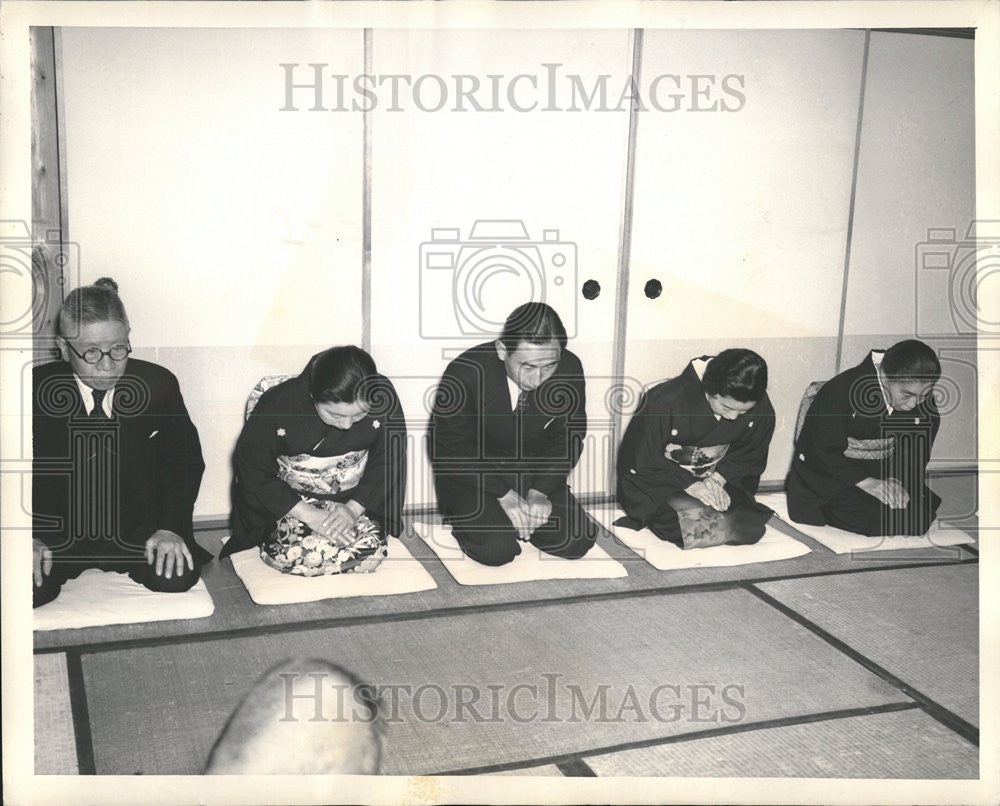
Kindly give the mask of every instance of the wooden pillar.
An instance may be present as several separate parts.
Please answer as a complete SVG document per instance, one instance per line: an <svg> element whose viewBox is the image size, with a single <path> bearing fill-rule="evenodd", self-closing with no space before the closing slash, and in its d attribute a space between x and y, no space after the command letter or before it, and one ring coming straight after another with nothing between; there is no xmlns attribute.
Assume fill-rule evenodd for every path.
<svg viewBox="0 0 1000 806"><path fill-rule="evenodd" d="M34 356L36 360L47 360L57 357L53 340L56 330L56 318L68 284L74 284L74 274L78 266L78 255L68 242L65 183L65 146L62 128L63 120L59 80L59 33L55 28L32 26L30 30L32 76L31 99L32 125L31 151L32 161L32 222L31 226L32 254Z"/></svg>

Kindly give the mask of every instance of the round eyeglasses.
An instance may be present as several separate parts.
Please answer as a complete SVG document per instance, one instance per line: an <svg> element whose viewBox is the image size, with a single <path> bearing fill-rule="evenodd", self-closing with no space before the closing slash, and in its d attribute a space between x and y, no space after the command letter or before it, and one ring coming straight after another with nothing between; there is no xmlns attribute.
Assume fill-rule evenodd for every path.
<svg viewBox="0 0 1000 806"><path fill-rule="evenodd" d="M67 340L66 344L75 355L89 364L95 365L101 361L104 356L108 356L114 361L119 362L125 359L132 352L129 344L124 344L114 345L109 351L103 351L97 347L90 347L82 353L78 352Z"/></svg>

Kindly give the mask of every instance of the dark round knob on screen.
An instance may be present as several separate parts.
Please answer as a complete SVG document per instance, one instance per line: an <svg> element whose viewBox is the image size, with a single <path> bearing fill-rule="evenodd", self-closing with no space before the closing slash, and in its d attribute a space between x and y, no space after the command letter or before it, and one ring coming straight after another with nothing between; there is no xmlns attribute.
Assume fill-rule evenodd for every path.
<svg viewBox="0 0 1000 806"><path fill-rule="evenodd" d="M648 299L656 299L662 294L662 285L660 281L656 279L650 279L645 285L644 292Z"/></svg>
<svg viewBox="0 0 1000 806"><path fill-rule="evenodd" d="M601 289L599 283L592 279L584 282L582 289L582 293L585 299L592 300L598 297Z"/></svg>

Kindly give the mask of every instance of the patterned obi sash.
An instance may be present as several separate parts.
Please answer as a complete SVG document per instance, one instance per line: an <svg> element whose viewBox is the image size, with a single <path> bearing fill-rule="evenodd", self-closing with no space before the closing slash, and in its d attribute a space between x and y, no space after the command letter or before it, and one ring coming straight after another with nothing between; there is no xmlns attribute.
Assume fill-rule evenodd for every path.
<svg viewBox="0 0 1000 806"><path fill-rule="evenodd" d="M352 489L357 486L364 473L369 453L365 449L336 456L320 457L303 454L292 456L282 456L277 457L279 478L297 492L304 495L330 495Z"/></svg>
<svg viewBox="0 0 1000 806"><path fill-rule="evenodd" d="M843 453L846 458L864 460L881 460L890 457L893 453L895 445L894 440L890 438L858 439L849 437L847 439L848 444Z"/></svg>
<svg viewBox="0 0 1000 806"><path fill-rule="evenodd" d="M347 573L373 572L387 555L387 540L380 525L365 514L359 518L352 534L345 542L313 532L311 527L287 513L277 521L274 530L261 547L261 557L266 564L282 572L302 576L314 576ZM302 500L321 509L333 510L339 505L325 497L355 488L363 475L367 460L367 450L363 450L332 457L316 457L305 454L292 457L278 456L278 476L301 496Z"/></svg>

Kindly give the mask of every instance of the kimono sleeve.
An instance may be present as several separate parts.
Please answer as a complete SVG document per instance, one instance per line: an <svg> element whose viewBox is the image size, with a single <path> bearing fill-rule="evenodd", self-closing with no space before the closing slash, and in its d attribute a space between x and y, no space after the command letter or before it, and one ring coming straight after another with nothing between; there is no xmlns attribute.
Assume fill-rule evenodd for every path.
<svg viewBox="0 0 1000 806"><path fill-rule="evenodd" d="M356 487L349 491L347 496L365 507L366 511L381 516L389 533L396 536L402 531L401 515L405 496L406 480L407 434L404 414L395 390L387 380L380 379L379 387L372 392L373 403L368 422L375 431L375 441L369 448L364 474Z"/></svg>
<svg viewBox="0 0 1000 806"><path fill-rule="evenodd" d="M276 421L268 412L266 392L245 424L238 439L234 455L234 469L237 482L244 491L259 502L276 520L287 514L301 500L299 495L279 477L277 459L281 452L279 448Z"/></svg>
<svg viewBox="0 0 1000 806"><path fill-rule="evenodd" d="M844 389L832 383L827 383L818 393L810 407L795 449L797 461L802 461L811 471L820 474L833 489L847 489L873 474L868 463L846 457L844 452L848 444L848 428L851 418L851 408Z"/></svg>
<svg viewBox="0 0 1000 806"><path fill-rule="evenodd" d="M746 432L738 441L732 444L716 469L719 474L725 478L727 483L746 488L748 487L742 483L745 479L753 489L747 491L753 493L766 466L770 442L775 429L775 414L769 399L765 396L757 405L754 411L745 415L748 425Z"/></svg>
<svg viewBox="0 0 1000 806"><path fill-rule="evenodd" d="M664 434L670 431L673 418L669 405L663 406L663 400L653 401L644 394L628 426L620 447L617 466L618 487L617 494L620 505L630 517L645 525L664 506L666 495L685 489L697 480L690 473L663 456Z"/></svg>

